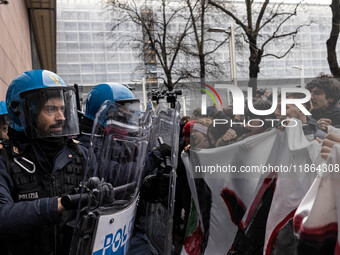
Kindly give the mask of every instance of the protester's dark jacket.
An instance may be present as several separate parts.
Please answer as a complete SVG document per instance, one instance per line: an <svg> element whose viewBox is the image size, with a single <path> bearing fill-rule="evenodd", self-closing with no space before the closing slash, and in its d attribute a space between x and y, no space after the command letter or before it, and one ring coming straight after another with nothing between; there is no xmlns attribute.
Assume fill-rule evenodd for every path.
<svg viewBox="0 0 340 255"><path fill-rule="evenodd" d="M340 108L337 103L333 106L330 106L327 108L323 110L319 110L311 111L312 115L312 117L316 120L323 118L331 119L332 123L331 125L335 127L340 127Z"/></svg>
<svg viewBox="0 0 340 255"><path fill-rule="evenodd" d="M76 144L74 140L66 138L58 138L46 141L51 142L51 146L54 150L48 148L42 143L23 137L18 140L10 140L3 150L1 150L0 165L0 233L1 243L6 243L9 254L52 254L50 255L68 254L72 233L72 229L65 226L73 215L72 211L65 212L58 216L57 199L61 196L69 193L82 181L86 155L86 150L82 147ZM35 164L35 171L32 164L27 162L27 159Z"/></svg>
<svg viewBox="0 0 340 255"><path fill-rule="evenodd" d="M307 116L307 122L303 124L302 123L302 128L304 133L306 137L311 136L313 136L314 137L310 140L314 140L317 136L317 138L324 139L326 133L321 130L320 129L318 124L316 120L313 118L309 116Z"/></svg>

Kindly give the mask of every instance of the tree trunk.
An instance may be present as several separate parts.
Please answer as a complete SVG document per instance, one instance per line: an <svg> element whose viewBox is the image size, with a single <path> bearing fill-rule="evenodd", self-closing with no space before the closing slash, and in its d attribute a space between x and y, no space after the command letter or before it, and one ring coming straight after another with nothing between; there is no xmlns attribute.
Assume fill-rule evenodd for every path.
<svg viewBox="0 0 340 255"><path fill-rule="evenodd" d="M336 48L337 42L339 35L340 14L340 5L339 0L332 0L332 4L330 6L332 10L332 28L329 39L328 39L326 43L327 45L327 58L329 65L330 70L334 77L339 78L340 78L340 71L337 59Z"/></svg>
<svg viewBox="0 0 340 255"><path fill-rule="evenodd" d="M257 42L256 38L252 38L251 36L248 36L249 40L250 57L249 58L249 78L248 87L252 87L252 90L254 96L257 89L257 82L258 74L260 70L260 67L259 67L263 53L260 49L257 48Z"/></svg>
<svg viewBox="0 0 340 255"><path fill-rule="evenodd" d="M200 64L200 78L203 79L205 78L205 58L204 54L200 54L199 58Z"/></svg>

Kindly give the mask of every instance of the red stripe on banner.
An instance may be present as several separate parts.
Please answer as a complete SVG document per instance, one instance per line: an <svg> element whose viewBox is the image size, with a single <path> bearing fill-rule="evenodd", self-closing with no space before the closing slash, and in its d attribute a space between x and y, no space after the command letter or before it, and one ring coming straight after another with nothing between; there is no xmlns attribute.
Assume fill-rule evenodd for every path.
<svg viewBox="0 0 340 255"><path fill-rule="evenodd" d="M275 228L272 233L269 239L266 249L266 255L270 255L270 252L272 250L268 248L272 246L272 243L277 234L287 223L290 219L292 219L297 209L295 209L289 213Z"/></svg>
<svg viewBox="0 0 340 255"><path fill-rule="evenodd" d="M340 255L340 250L339 241L337 240L336 244L335 251L334 255Z"/></svg>
<svg viewBox="0 0 340 255"><path fill-rule="evenodd" d="M260 202L262 198L264 193L270 185L273 178L276 177L276 174L272 173L266 178L265 178L251 206L245 222L241 221L240 226L240 227L243 231L247 225L252 217L253 214ZM275 185L273 195L274 197L276 184ZM277 180L276 178L275 183Z"/></svg>
<svg viewBox="0 0 340 255"><path fill-rule="evenodd" d="M296 215L294 218L293 222L294 232L298 234L299 235L301 239L314 241L321 242L329 238L337 238L338 228L338 224L335 222L330 223L324 226L315 227L309 228L304 227L302 222L305 217L301 215ZM339 250L338 249L340 255L340 248Z"/></svg>
<svg viewBox="0 0 340 255"><path fill-rule="evenodd" d="M223 199L226 204L230 214L232 222L237 226L239 225L239 221L238 223L236 219L235 220L235 215L234 215L232 207L230 203L231 202L227 200L224 194L227 194L227 196L232 197L236 200L236 205L239 205L243 210L244 213L246 211L246 207L242 200L239 198L233 190L226 188L224 188L221 193L221 195ZM241 218L243 216L242 214Z"/></svg>
<svg viewBox="0 0 340 255"><path fill-rule="evenodd" d="M186 237L184 241L184 248L187 254L190 255L199 255L203 240L204 233L203 233L200 225L201 225L200 221L199 224L196 229L191 235Z"/></svg>
<svg viewBox="0 0 340 255"><path fill-rule="evenodd" d="M207 84L204 83L203 85L207 87L215 93L219 100L222 107L222 102L220 97L216 90L211 86Z"/></svg>

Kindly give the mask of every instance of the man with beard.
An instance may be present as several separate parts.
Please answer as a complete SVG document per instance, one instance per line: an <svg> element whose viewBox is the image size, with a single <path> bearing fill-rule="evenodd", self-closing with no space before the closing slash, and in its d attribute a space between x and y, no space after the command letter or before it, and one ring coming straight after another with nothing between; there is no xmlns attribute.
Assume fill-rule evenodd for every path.
<svg viewBox="0 0 340 255"><path fill-rule="evenodd" d="M67 223L73 218L74 212L66 205L62 201L61 197L70 193L77 187L83 179L83 175L86 155L86 149L80 146L71 138L79 133L75 92L73 88L67 87L63 80L56 74L45 70L33 70L24 73L15 78L9 86L6 96L6 104L10 119L8 135L10 139L5 142L4 147L1 151L0 166L0 239L6 246L1 248L1 254L68 254L72 233L72 228Z"/></svg>

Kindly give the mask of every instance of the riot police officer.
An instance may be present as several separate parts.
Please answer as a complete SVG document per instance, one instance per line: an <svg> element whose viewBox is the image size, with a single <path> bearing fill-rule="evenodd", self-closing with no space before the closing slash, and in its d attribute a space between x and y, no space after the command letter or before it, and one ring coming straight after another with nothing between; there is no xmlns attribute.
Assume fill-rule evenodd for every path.
<svg viewBox="0 0 340 255"><path fill-rule="evenodd" d="M0 148L2 148L1 142L2 144L3 139L8 139L8 134L7 136L9 122L8 111L7 112L6 102L4 101L0 101Z"/></svg>
<svg viewBox="0 0 340 255"><path fill-rule="evenodd" d="M0 164L0 238L7 243L7 253L12 254L68 254L69 244L72 234L72 229L67 227L73 211L66 211L61 202L61 196L70 193L82 180L86 154L86 149L78 145L71 137L79 134L79 125L77 115L75 90L66 86L65 82L55 73L45 70L33 70L24 73L15 78L9 86L6 96L6 104L10 119L9 132L9 140L1 151ZM1 254L6 252L2 246Z"/></svg>
<svg viewBox="0 0 340 255"><path fill-rule="evenodd" d="M101 106L106 100L110 100L114 102L118 105L130 104L134 104L139 103L139 100L135 98L133 94L126 86L116 83L103 83L95 86L89 93L86 99L86 104L85 115L82 120L80 124L80 128L81 134L78 139L84 146L88 148L90 140L93 122L97 113Z"/></svg>

